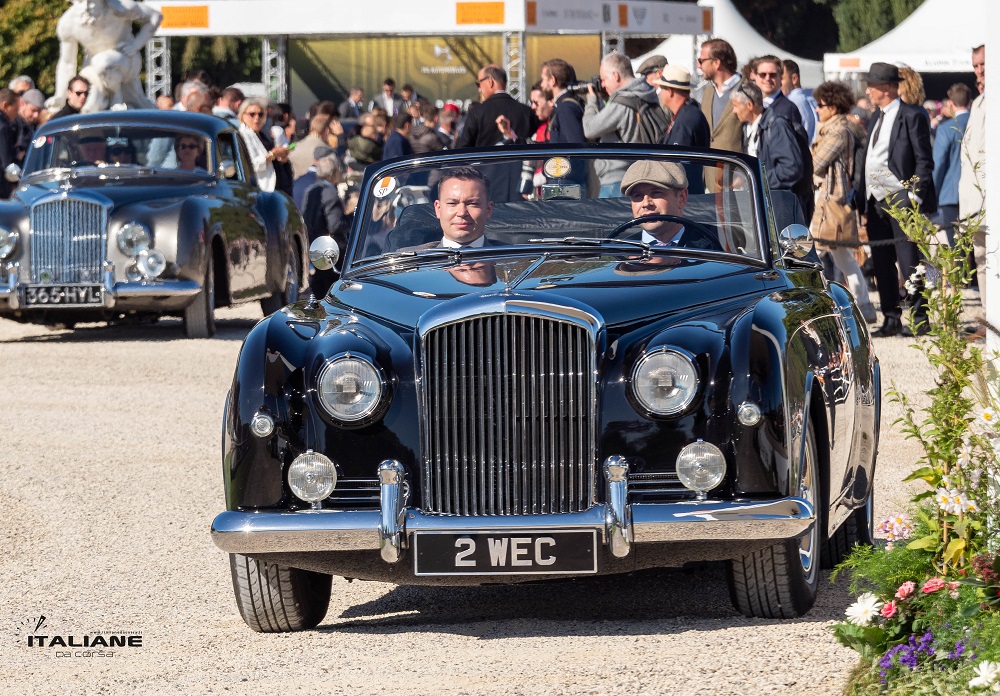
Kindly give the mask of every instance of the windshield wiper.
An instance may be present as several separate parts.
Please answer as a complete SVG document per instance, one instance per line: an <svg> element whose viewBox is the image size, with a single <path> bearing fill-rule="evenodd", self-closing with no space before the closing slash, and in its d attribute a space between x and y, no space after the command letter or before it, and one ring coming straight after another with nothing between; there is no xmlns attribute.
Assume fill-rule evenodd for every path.
<svg viewBox="0 0 1000 696"><path fill-rule="evenodd" d="M455 248L441 247L429 248L431 249L389 252L383 254L378 257L374 257L375 260L361 268L368 269L381 267L385 265L392 265L402 261L407 261L418 257L422 258L436 256L443 256L447 257L453 262L457 263L461 261L462 255L462 250Z"/></svg>
<svg viewBox="0 0 1000 696"><path fill-rule="evenodd" d="M560 245L589 246L624 246L637 247L641 249L645 252L649 252L651 246L644 242L632 240L570 236L556 239L552 238L544 238L528 239L529 243Z"/></svg>

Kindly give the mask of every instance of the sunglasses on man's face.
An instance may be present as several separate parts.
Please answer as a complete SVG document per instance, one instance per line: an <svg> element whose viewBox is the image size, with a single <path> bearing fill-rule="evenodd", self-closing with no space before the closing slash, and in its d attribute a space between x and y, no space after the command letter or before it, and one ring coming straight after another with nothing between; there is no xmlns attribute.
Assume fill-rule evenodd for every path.
<svg viewBox="0 0 1000 696"><path fill-rule="evenodd" d="M775 72L758 72L757 74L759 78L765 79L769 79L776 80L779 76L779 74Z"/></svg>
<svg viewBox="0 0 1000 696"><path fill-rule="evenodd" d="M84 97L89 95L89 90L82 91L72 90L73 94L79 97Z"/></svg>

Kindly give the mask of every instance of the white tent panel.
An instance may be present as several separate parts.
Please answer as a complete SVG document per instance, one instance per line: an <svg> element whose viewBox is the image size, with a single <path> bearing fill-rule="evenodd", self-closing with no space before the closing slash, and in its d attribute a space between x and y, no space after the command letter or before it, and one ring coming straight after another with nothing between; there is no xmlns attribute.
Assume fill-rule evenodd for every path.
<svg viewBox="0 0 1000 696"><path fill-rule="evenodd" d="M799 64L802 83L804 87L814 87L823 81L823 64L819 61L810 60L792 55L769 42L756 31L737 10L730 0L698 0L699 7L713 10L713 36L727 40L733 47L741 64L753 57L772 54L784 59L793 59ZM696 74L695 60L701 43L694 43L692 36L681 36L673 35L652 51L632 61L636 67L647 57L655 54L664 55L670 63L684 66Z"/></svg>
<svg viewBox="0 0 1000 696"><path fill-rule="evenodd" d="M919 72L971 72L971 48L986 42L986 24L987 0L926 0L912 14L894 29L875 41L850 53L831 53L824 56L824 72L831 77L844 77L866 73L873 62L902 63Z"/></svg>

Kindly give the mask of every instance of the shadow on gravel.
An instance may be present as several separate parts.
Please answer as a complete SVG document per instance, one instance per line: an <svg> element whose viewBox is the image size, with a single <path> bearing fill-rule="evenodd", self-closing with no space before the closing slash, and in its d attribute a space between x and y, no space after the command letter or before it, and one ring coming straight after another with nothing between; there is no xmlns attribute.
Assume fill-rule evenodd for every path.
<svg viewBox="0 0 1000 696"><path fill-rule="evenodd" d="M181 320L166 319L153 323L118 324L112 325L101 323L84 324L73 329L56 329L33 335L9 339L0 339L0 343L15 343L26 344L129 342L151 342L188 341L183 332ZM205 340L222 341L243 341L250 330L259 320L255 319L217 319L217 331L214 338Z"/></svg>
<svg viewBox="0 0 1000 696"><path fill-rule="evenodd" d="M663 634L691 630L693 621L702 622L714 629L741 626L766 625L783 622L746 618L731 608L723 563L714 563L688 570L653 569L630 574L530 584L462 587L397 586L376 600L348 607L337 620L331 616L316 630L334 633L406 633L412 630L446 632L488 640L530 636L605 635L610 633L625 635ZM829 570L821 574L818 602L809 614L794 621L813 623L839 621L852 600L844 576L832 585ZM339 585L341 591L351 586Z"/></svg>

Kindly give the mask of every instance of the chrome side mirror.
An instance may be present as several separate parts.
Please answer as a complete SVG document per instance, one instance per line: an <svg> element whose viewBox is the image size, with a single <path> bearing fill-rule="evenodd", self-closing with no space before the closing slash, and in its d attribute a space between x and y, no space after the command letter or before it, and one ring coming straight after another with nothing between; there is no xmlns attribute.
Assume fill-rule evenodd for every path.
<svg viewBox="0 0 1000 696"><path fill-rule="evenodd" d="M798 261L805 260L811 260L810 255L814 256L814 243L810 235L810 231L805 225L794 223L784 228L779 235L779 241L782 254L782 258Z"/></svg>
<svg viewBox="0 0 1000 696"><path fill-rule="evenodd" d="M226 179L232 179L236 177L236 166L234 162L227 159L225 159L220 162L218 169L218 174Z"/></svg>
<svg viewBox="0 0 1000 696"><path fill-rule="evenodd" d="M309 250L309 257L310 261L315 268L319 270L328 270L334 267L338 260L340 255L339 248L335 240L331 237L327 235L323 235L314 240L311 244Z"/></svg>
<svg viewBox="0 0 1000 696"><path fill-rule="evenodd" d="M21 168L16 164L12 163L5 168L4 173L4 178L11 183L17 183L20 181L22 174Z"/></svg>

